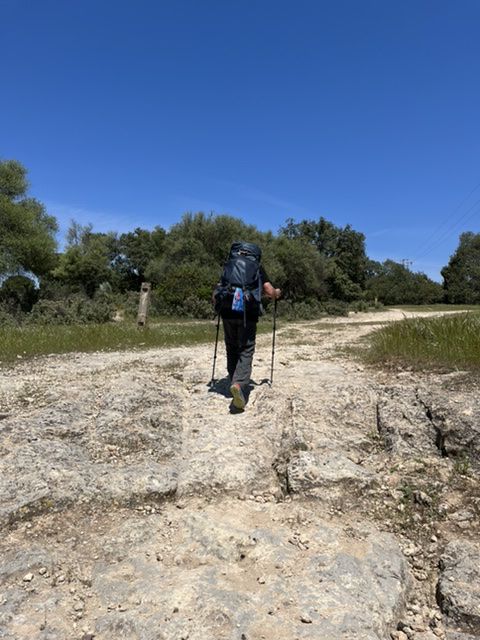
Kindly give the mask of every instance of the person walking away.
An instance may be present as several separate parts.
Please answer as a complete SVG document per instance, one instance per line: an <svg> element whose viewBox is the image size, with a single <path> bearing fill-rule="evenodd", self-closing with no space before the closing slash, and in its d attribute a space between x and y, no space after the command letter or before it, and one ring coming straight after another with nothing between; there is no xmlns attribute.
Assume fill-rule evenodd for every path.
<svg viewBox="0 0 480 640"><path fill-rule="evenodd" d="M233 399L232 405L242 411L246 405L245 388L250 382L256 338L257 323L262 311L261 301L262 293L272 299L278 299L281 295L281 290L273 287L261 263L261 248L252 243L234 242L231 247L228 260L225 264L222 276L213 293L214 308L221 316L223 325L227 358L227 368L230 379L230 390Z"/></svg>

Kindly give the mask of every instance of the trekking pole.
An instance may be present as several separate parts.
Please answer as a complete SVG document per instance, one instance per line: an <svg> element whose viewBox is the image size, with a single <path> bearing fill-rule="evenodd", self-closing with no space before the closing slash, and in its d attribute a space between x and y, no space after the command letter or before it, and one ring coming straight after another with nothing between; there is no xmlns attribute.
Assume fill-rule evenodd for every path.
<svg viewBox="0 0 480 640"><path fill-rule="evenodd" d="M275 298L274 306L273 325L272 348L271 370L270 385L274 385L273 384L274 360L275 348L276 324L277 308L277 298Z"/></svg>
<svg viewBox="0 0 480 640"><path fill-rule="evenodd" d="M213 385L214 381L215 368L217 356L218 339L219 335L220 318L220 314L219 312L218 317L216 331L216 335L214 353L213 363L212 376L211 380L210 385Z"/></svg>

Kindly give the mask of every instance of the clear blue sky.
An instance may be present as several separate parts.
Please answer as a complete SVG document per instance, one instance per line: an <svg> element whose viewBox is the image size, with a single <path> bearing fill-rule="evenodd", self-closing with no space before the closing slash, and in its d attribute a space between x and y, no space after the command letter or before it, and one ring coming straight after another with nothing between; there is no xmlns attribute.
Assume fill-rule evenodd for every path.
<svg viewBox="0 0 480 640"><path fill-rule="evenodd" d="M325 217L340 226L348 223L366 235L368 255L375 259L414 259L413 267L436 278L456 247L461 230L480 231L480 188L470 193L480 182L480 1L407 0L400 2L385 0L175 0L165 1L143 0L0 0L0 48L2 71L0 110L0 157L19 159L29 170L32 194L45 203L65 230L71 218L83 223L92 222L95 230L127 230L158 225L168 228L186 211L226 212L275 232L288 216L296 219Z"/></svg>

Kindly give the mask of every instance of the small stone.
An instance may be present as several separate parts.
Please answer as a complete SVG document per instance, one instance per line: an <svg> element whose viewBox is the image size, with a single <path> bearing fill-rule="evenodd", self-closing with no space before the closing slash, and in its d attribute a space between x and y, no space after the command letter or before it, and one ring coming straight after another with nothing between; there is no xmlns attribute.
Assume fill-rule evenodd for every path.
<svg viewBox="0 0 480 640"><path fill-rule="evenodd" d="M40 575L44 576L47 572L47 568L45 567L41 567L38 572Z"/></svg>
<svg viewBox="0 0 480 640"><path fill-rule="evenodd" d="M84 606L83 602L79 601L80 602L76 602L73 607L74 611L78 612L79 611L83 611L84 607Z"/></svg>
<svg viewBox="0 0 480 640"><path fill-rule="evenodd" d="M27 573L23 578L23 582L30 582L32 581L34 577L33 573Z"/></svg>
<svg viewBox="0 0 480 640"><path fill-rule="evenodd" d="M416 579L420 581L425 581L428 579L428 575L425 571L419 570L415 570L414 574Z"/></svg>
<svg viewBox="0 0 480 640"><path fill-rule="evenodd" d="M306 624L311 624L312 622L312 618L307 614L305 613L300 616L301 623L302 622Z"/></svg>
<svg viewBox="0 0 480 640"><path fill-rule="evenodd" d="M265 581L265 577L261 576L258 579L257 577L257 582L260 584L265 584L266 580Z"/></svg>

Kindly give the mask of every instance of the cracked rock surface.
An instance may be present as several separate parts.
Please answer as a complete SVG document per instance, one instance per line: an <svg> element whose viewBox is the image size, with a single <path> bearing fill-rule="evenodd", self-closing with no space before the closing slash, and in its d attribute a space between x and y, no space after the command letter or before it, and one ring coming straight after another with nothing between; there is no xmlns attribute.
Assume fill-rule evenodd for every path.
<svg viewBox="0 0 480 640"><path fill-rule="evenodd" d="M115 353L77 354L44 358L0 369L0 639L63 639L227 640L364 639L469 640L480 637L476 565L480 490L478 478L478 388L460 374L426 374L369 369L340 349L356 343L381 323L403 318L403 313L394 311L291 325L278 332L275 383L271 388L264 381L270 369L270 337L259 337L247 410L239 415L230 413L226 379L208 387L213 346Z"/></svg>

